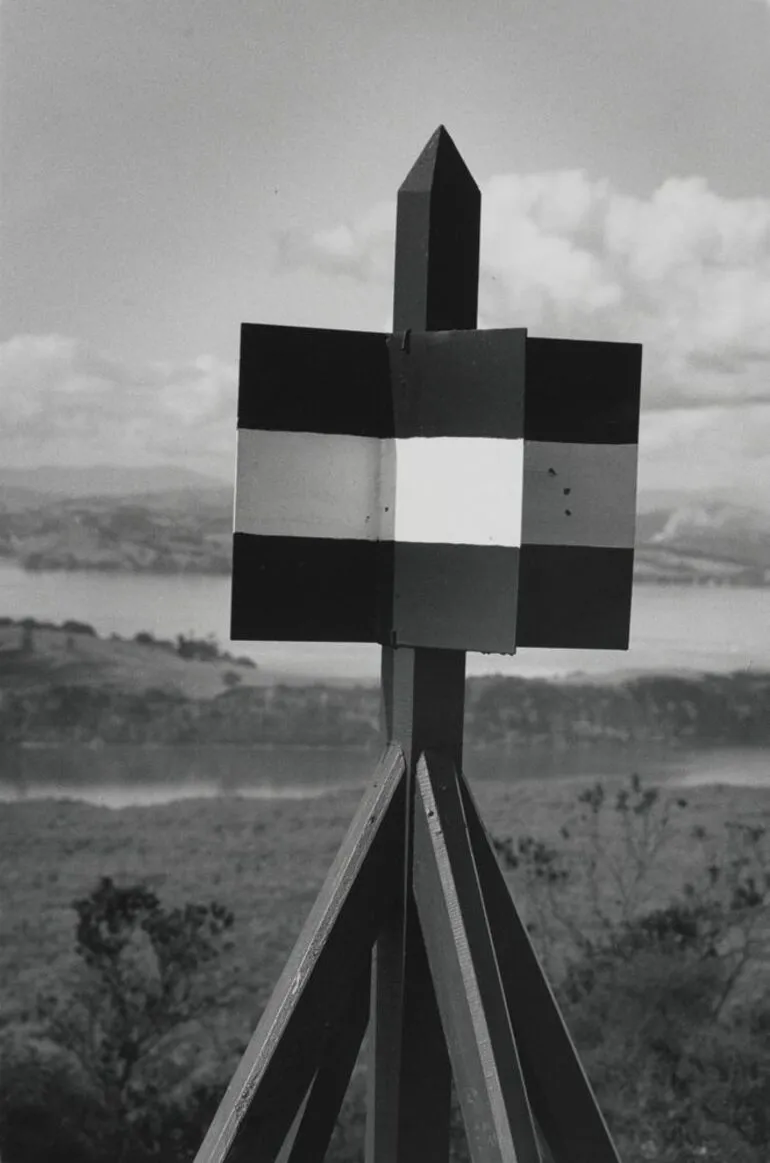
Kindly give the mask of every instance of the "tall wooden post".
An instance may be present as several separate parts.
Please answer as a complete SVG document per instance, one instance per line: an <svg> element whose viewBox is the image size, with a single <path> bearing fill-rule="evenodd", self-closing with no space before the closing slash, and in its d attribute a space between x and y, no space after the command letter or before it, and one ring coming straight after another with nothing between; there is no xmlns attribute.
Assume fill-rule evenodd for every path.
<svg viewBox="0 0 770 1163"><path fill-rule="evenodd" d="M382 652L383 730L387 740L399 742L407 763L407 797L405 862L401 903L375 945L370 1034L369 1087L366 1163L444 1163L448 1157L451 1080L450 1064L412 891L412 867L415 772L420 755L427 750L443 751L461 771L465 675L465 651L385 646ZM393 330L403 333L403 345L408 352L409 330L455 330L476 328L477 314L481 196L478 188L444 127L438 128L398 191Z"/></svg>
<svg viewBox="0 0 770 1163"><path fill-rule="evenodd" d="M445 130L439 127L398 192L394 332L389 335L245 324L242 329L232 598L234 639L382 642L383 759L197 1155L197 1163L241 1163L322 1163L369 1018L370 1046L366 1163L444 1163L448 1157L452 1074L474 1163L541 1163L536 1123L556 1163L618 1163L617 1153L493 853L462 771L465 649L512 653L517 644L624 649L628 646L641 350L636 345L528 339L523 329L476 332L481 194ZM430 473L424 498L418 482Z"/></svg>

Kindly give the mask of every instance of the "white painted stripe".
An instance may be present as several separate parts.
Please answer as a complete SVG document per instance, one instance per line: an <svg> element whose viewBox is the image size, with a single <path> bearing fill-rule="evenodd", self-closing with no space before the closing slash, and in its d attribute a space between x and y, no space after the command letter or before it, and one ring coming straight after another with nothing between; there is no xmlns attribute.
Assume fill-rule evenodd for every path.
<svg viewBox="0 0 770 1163"><path fill-rule="evenodd" d="M520 545L522 503L523 441L509 439L446 437L416 437L396 441L396 500L393 536L396 541L514 547Z"/></svg>
<svg viewBox="0 0 770 1163"><path fill-rule="evenodd" d="M634 548L638 445L590 444L524 441L524 493L522 540L523 544Z"/></svg>
<svg viewBox="0 0 770 1163"><path fill-rule="evenodd" d="M288 536L377 540L379 536L379 470L381 441L376 438L346 435L239 429L238 436L234 530L238 532L270 536Z"/></svg>
<svg viewBox="0 0 770 1163"><path fill-rule="evenodd" d="M241 429L238 434L234 531L259 535L337 538L514 547L520 544L522 511L523 441L491 438L422 437L394 440L345 435L264 431Z"/></svg>

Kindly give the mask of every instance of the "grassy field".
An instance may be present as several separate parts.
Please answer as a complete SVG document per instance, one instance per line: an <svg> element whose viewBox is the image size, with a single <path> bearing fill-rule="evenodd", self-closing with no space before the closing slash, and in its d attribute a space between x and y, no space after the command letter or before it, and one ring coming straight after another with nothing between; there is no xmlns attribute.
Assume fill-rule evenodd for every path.
<svg viewBox="0 0 770 1163"><path fill-rule="evenodd" d="M228 799L178 802L167 806L116 811L70 802L31 802L3 805L0 817L0 1002L7 1017L25 1010L37 990L54 985L65 977L73 964L74 918L71 901L87 894L103 875L122 883L141 882L153 888L165 903L218 900L234 911L236 947L220 970L234 999L225 1018L234 1040L250 1031L330 865L355 810L359 792L346 790L307 802ZM482 782L474 788L484 817L496 837L531 835L559 848L573 873L562 900L573 920L588 933L593 923L586 874L591 824L575 816L579 780L541 782ZM729 820L765 825L770 833L770 790L702 787L686 793L687 806L673 809L669 836L657 858L641 903L646 906L665 905L704 864L704 848L691 834L696 825L718 840ZM619 823L609 811L598 842L606 856L621 863L626 852ZM617 889L609 876L601 886L605 908L616 908ZM509 880L525 916L528 907L517 872ZM562 825L569 824L569 839L559 836Z"/></svg>
<svg viewBox="0 0 770 1163"><path fill-rule="evenodd" d="M56 995L67 1006L81 966L75 954L75 900L87 897L104 876L122 886L145 884L168 906L217 901L234 912L233 947L205 971L219 1006L209 1022L184 1030L176 1067L188 1086L210 1083L215 1103L249 1038L353 816L361 792L337 791L310 801L237 799L187 800L160 807L111 810L74 802L28 801L1 806L0 819L0 1028L35 1053L35 998ZM523 917L539 925L532 938L557 987L577 934L598 935L598 912L610 917L629 915L671 904L689 880L704 883L710 857L728 863L733 823L765 830L764 845L770 834L770 790L708 786L662 796L649 812L633 812L646 793L623 778L603 780L604 806L595 813L585 799L598 785L587 779L478 782L474 788L482 814L497 839L516 852L519 839L531 836L569 872L551 902L568 923L562 926L531 863L506 874ZM628 1163L700 1163L701 1158L757 1163L765 1159L770 1130L763 1129L765 1052L755 1034L756 1053L743 1028L725 1026L714 1064L709 1057L709 1039L716 1035L712 1016L686 1017L697 996L703 964L686 960L648 962L643 985L636 958L627 963L614 1009L573 1010L569 1019L576 1045ZM686 1048L703 1035L690 1058L705 1079L688 1098L674 1101L649 1043L671 1033L677 1047ZM333 1159L346 1163L360 1160L363 1107L362 1059L338 1129ZM720 1104L738 1102L757 1115L741 1115L753 1143L733 1132L724 1117L700 1130L712 1092ZM761 1011L760 994L767 1000L767 962L755 960L752 973L743 975L740 1000ZM637 880L633 851L656 850L649 875ZM615 809L617 794L627 788L632 809L624 815ZM678 998L672 1015L660 1014L658 998ZM52 1142L61 1133L53 1115L47 1132ZM679 1127L693 1150L679 1149ZM598 878L590 875L596 853L600 858ZM667 987L654 976L674 974ZM669 822L661 834L658 827L667 810ZM765 847L763 869L770 868L770 854ZM649 1153L654 1139L667 1146Z"/></svg>
<svg viewBox="0 0 770 1163"><path fill-rule="evenodd" d="M240 657L231 657L212 641L184 637L163 643L144 633L132 640L100 638L85 624L22 624L0 619L0 742L23 746L58 743L115 744L301 744L309 746L376 746L379 736L379 693L376 685L286 684ZM590 748L600 742L623 746L664 742L668 747L770 746L770 675L749 670L730 674L630 675L623 681L545 680L495 676L469 678L466 691L465 738L470 746L512 747L520 745Z"/></svg>
<svg viewBox="0 0 770 1163"><path fill-rule="evenodd" d="M183 659L171 651L153 649L136 642L101 638L84 634L68 635L57 629L35 629L33 638L34 650L26 653L21 650L21 628L13 625L0 627L0 679L2 686L16 689L44 684L71 685L80 684L116 686L121 689L143 691L152 687L179 690L193 698L211 697L225 688L223 673L234 668L227 662L201 662ZM260 673L244 668L245 680L259 685L266 681Z"/></svg>
<svg viewBox="0 0 770 1163"><path fill-rule="evenodd" d="M228 688L224 676L235 671L243 684L261 686L273 681L273 676L257 668L236 665L225 657L206 661L180 657L174 650L131 640L99 637L93 634L69 633L53 627L34 628L30 643L31 649L24 650L23 628L20 623L0 624L0 689L30 688L42 685L66 685L83 684L114 687L127 691L141 692L154 688L178 691L192 699L212 698Z"/></svg>

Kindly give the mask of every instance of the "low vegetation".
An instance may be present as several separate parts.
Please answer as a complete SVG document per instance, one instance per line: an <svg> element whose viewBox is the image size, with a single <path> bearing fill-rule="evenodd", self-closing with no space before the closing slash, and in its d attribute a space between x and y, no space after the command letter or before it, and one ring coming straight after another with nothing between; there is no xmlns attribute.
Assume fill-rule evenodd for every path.
<svg viewBox="0 0 770 1163"><path fill-rule="evenodd" d="M85 570L119 573L203 574L228 576L232 566L232 490L228 486L169 489L136 495L57 496L14 487L0 489L0 556L14 560L30 571ZM639 512L635 574L638 581L655 584L762 587L770 584L770 555L768 551L768 517L764 512L713 499L692 504L692 498L682 497L672 506L673 500L660 510Z"/></svg>
<svg viewBox="0 0 770 1163"><path fill-rule="evenodd" d="M215 978L203 972L227 945L225 938L233 923L233 914L217 903L166 908L152 890L141 884L120 887L104 876L87 897L74 901L76 966L66 987L38 995L31 1019L6 1031L6 1056L0 1071L0 1130L5 1157L67 1163L107 1159L135 1163L160 1157L168 1159L192 1156L218 1103L218 1080L204 1081L197 1066L203 1034L212 1037L210 1017L227 997L215 991Z"/></svg>
<svg viewBox="0 0 770 1163"><path fill-rule="evenodd" d="M0 948L2 1027L0 1031L0 1152L5 1163L189 1160L262 1008L353 812L356 795L345 791L307 805L230 800L111 812L72 803L11 804L0 819L0 876L6 937ZM625 781L478 784L476 791L484 817L494 823L498 856L548 973L625 1163L765 1162L770 1146L770 925L770 797L758 790L701 788L684 798L633 778ZM363 1073L358 1069L328 1157L340 1163L362 1159ZM453 1159L468 1158L456 1120Z"/></svg>
<svg viewBox="0 0 770 1163"><path fill-rule="evenodd" d="M183 573L225 575L231 570L232 504L229 488L173 491L139 497L100 497L54 498L30 493L0 502L0 556L15 559L28 570L95 570L105 572L179 574Z"/></svg>
<svg viewBox="0 0 770 1163"><path fill-rule="evenodd" d="M210 698L228 687L227 674L237 673L243 684L265 684L269 679L248 656L234 654L222 648L212 635L202 637L191 634L181 634L172 640L157 637L144 630L128 638L113 634L109 638L101 637L89 623L69 620L61 624L32 618L16 619L0 616L0 692L12 690L31 702L60 687L109 692L116 695L143 695L158 689L192 700Z"/></svg>
<svg viewBox="0 0 770 1163"><path fill-rule="evenodd" d="M334 747L368 747L377 745L379 729L379 692L374 686L303 686L268 683L247 659L230 656L210 640L180 637L176 643L153 641L148 634L131 644L117 644L114 655L92 661L74 646L37 655L23 635L15 651L0 652L0 742L11 744L95 743L210 744L291 744ZM731 675L675 676L644 675L623 682L563 681L494 677L468 679L465 736L469 747L505 749L531 745L563 748L601 743L622 746L654 743L695 747L721 745L757 746L770 744L770 675L742 671ZM96 640L93 649L112 645ZM168 681L151 684L160 675ZM137 683L131 665L142 678Z"/></svg>
<svg viewBox="0 0 770 1163"><path fill-rule="evenodd" d="M89 624L70 621L60 626L28 618L18 622L0 617L0 743L298 744L307 746L364 747L377 745L379 726L379 691L372 685L304 685L274 682L247 656L237 656L223 649L212 636L178 635L174 641L140 631L131 640L99 637ZM621 681L572 678L559 681L495 676L469 678L467 685L465 737L470 747L514 748L524 745L563 747L594 744L631 745L661 743L668 746L763 745L770 743L770 674L742 671L726 675L642 675Z"/></svg>

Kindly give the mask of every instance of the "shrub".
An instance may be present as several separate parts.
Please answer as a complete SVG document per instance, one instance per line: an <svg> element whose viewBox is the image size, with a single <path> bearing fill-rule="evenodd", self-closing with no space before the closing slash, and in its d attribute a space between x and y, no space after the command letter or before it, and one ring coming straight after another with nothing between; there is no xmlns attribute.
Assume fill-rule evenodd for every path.
<svg viewBox="0 0 770 1163"><path fill-rule="evenodd" d="M180 634L177 638L177 653L182 658L203 661L215 661L221 656L219 647L215 639L211 635L202 640L191 635L187 636Z"/></svg>
<svg viewBox="0 0 770 1163"><path fill-rule="evenodd" d="M97 637L96 630L90 624L73 620L68 620L62 623L61 629L72 634L78 634Z"/></svg>
<svg viewBox="0 0 770 1163"><path fill-rule="evenodd" d="M692 839L702 847L698 873L663 905L653 903L651 883L659 858L672 838L671 819L688 805L681 797L665 797L635 776L612 798L600 782L578 795L576 821L561 828L562 848L530 836L494 840L500 862L525 886L533 939L551 969L562 1010L624 1160L656 1159L663 1163L729 1159L737 1163L765 1161L770 1143L770 994L766 972L770 894L770 854L762 825L731 824L718 842L693 828ZM578 927L570 896L577 886L588 901L593 927ZM620 847L610 844L607 814L613 815ZM566 847L580 831L578 859ZM555 953L566 946L569 951L558 968ZM764 970L760 986L749 987L761 966Z"/></svg>
<svg viewBox="0 0 770 1163"><path fill-rule="evenodd" d="M188 1160L199 1144L222 1089L213 1031L206 1029L209 1015L228 1000L228 992L202 972L226 950L234 916L219 903L164 907L153 891L140 884L119 887L106 876L88 896L74 902L79 969L68 991L39 997L34 1020L7 1033L0 1082L0 1147L4 1161L91 1160L113 1158L128 1163L140 1163L160 1157L170 1162Z"/></svg>

